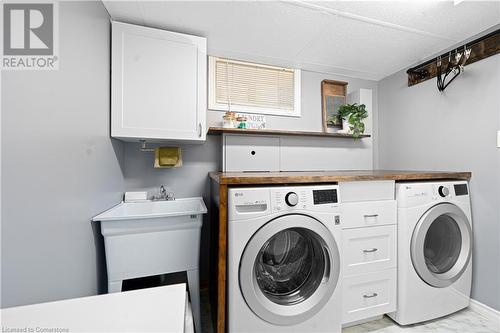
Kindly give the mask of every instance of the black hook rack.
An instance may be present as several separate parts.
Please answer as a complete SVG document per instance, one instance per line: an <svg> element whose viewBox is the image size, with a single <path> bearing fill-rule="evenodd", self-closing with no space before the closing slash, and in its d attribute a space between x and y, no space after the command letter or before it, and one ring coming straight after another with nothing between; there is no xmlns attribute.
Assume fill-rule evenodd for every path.
<svg viewBox="0 0 500 333"><path fill-rule="evenodd" d="M431 59L407 70L408 78L408 87L435 77L438 77L438 88L441 92L462 72L464 66L496 54L500 53L500 28L493 31L458 47L448 52ZM450 74L452 75L450 80L446 81Z"/></svg>

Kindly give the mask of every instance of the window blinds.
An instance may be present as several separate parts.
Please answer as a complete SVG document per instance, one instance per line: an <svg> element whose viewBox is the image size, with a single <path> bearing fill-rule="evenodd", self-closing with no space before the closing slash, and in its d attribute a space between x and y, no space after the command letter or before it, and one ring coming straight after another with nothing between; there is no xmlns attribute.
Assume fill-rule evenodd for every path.
<svg viewBox="0 0 500 333"><path fill-rule="evenodd" d="M290 112L294 112L295 90L294 81L295 71L291 69L263 65L218 58L216 58L214 71L215 73L215 102L220 105L226 105L230 108L240 106L244 106L259 109L273 109Z"/></svg>

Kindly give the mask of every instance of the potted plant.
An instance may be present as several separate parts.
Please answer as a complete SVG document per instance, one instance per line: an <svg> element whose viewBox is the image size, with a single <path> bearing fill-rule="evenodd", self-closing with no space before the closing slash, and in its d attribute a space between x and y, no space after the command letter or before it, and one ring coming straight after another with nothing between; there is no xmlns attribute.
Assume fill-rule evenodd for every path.
<svg viewBox="0 0 500 333"><path fill-rule="evenodd" d="M328 127L329 126L341 128L342 126L342 118L338 115L340 114L337 114L330 116L327 122Z"/></svg>
<svg viewBox="0 0 500 333"><path fill-rule="evenodd" d="M338 114L343 120L343 128L352 134L354 138L358 138L365 130L365 125L362 120L368 117L368 112L364 104L359 104L355 103L353 104L349 104L341 105L338 110Z"/></svg>

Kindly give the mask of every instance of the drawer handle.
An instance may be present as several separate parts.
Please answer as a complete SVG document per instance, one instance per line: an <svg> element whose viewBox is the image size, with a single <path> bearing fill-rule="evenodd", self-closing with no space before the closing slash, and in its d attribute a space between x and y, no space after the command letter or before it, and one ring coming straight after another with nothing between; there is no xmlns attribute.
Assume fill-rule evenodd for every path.
<svg viewBox="0 0 500 333"><path fill-rule="evenodd" d="M377 248L374 248L370 249L364 249L363 252L366 253L370 253L378 251L378 250Z"/></svg>
<svg viewBox="0 0 500 333"><path fill-rule="evenodd" d="M377 293L373 293L370 295L366 295L368 294L363 295L363 298L370 298L377 297L378 295Z"/></svg>
<svg viewBox="0 0 500 333"><path fill-rule="evenodd" d="M374 218L378 217L378 214L372 214L368 215L364 215L364 218Z"/></svg>

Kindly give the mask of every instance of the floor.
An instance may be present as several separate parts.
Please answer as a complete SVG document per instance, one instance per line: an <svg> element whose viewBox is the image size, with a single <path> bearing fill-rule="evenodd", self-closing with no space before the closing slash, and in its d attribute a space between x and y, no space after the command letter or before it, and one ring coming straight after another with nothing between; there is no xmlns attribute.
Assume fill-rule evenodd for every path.
<svg viewBox="0 0 500 333"><path fill-rule="evenodd" d="M341 333L500 333L500 323L496 323L491 321L477 313L469 309L465 309L449 316L420 324L400 327L387 317L343 329ZM210 308L208 300L208 292L202 289L201 294L202 333L213 333L214 330L212 326Z"/></svg>
<svg viewBox="0 0 500 333"><path fill-rule="evenodd" d="M496 323L491 321L477 313L469 309L465 309L454 314L435 320L419 324L406 326L399 326L386 316L381 319L350 327L343 329L341 333L397 333L401 332L408 333L429 333L433 332L438 333L496 333L500 332L500 323Z"/></svg>
<svg viewBox="0 0 500 333"><path fill-rule="evenodd" d="M208 289L201 289L200 292L200 300L202 329L202 333L214 333L214 329L212 323L212 316L209 299L209 294Z"/></svg>

